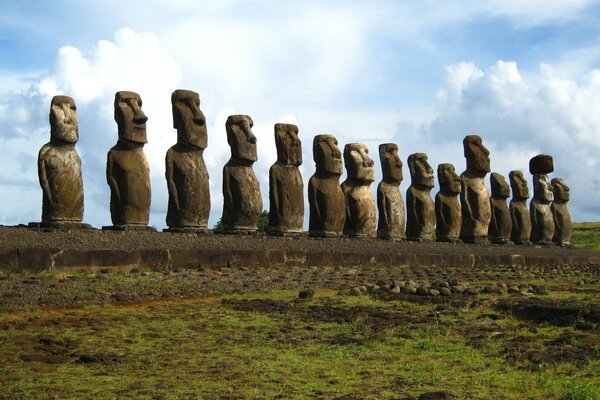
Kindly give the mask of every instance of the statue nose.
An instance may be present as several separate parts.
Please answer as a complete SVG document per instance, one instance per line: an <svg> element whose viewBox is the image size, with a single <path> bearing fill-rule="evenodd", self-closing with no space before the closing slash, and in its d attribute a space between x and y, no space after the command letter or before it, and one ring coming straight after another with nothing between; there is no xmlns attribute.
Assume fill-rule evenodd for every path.
<svg viewBox="0 0 600 400"><path fill-rule="evenodd" d="M146 114L141 113L141 115L137 114L134 117L134 122L137 124L141 124L145 123L148 119L145 115Z"/></svg>
<svg viewBox="0 0 600 400"><path fill-rule="evenodd" d="M373 167L374 165L374 161L372 159L368 158L366 158L363 163L363 166L368 167Z"/></svg>
<svg viewBox="0 0 600 400"><path fill-rule="evenodd" d="M71 109L68 106L64 105L63 106L63 112L64 116L63 121L65 124L71 124L73 121L73 117Z"/></svg>
<svg viewBox="0 0 600 400"><path fill-rule="evenodd" d="M257 141L256 137L253 134L249 129L247 133L247 138L250 143L255 144Z"/></svg>

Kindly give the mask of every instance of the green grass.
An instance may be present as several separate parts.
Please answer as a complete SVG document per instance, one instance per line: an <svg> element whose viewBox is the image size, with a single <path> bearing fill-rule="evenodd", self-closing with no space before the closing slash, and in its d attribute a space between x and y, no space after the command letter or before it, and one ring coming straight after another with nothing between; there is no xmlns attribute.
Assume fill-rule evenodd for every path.
<svg viewBox="0 0 600 400"><path fill-rule="evenodd" d="M600 250L600 222L588 222L584 223L577 223L573 224L573 230L572 241L577 247L586 248L597 250Z"/></svg>

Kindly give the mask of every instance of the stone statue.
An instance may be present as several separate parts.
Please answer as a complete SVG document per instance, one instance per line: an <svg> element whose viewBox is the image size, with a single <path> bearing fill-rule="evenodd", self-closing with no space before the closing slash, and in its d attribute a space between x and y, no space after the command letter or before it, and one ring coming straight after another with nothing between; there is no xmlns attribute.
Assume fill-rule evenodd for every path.
<svg viewBox="0 0 600 400"><path fill-rule="evenodd" d="M336 138L331 134L316 135L313 141L313 156L316 166L316 173L309 179L308 196L310 210L309 227L310 237L336 237L341 236L345 221L345 197L339 183L339 179L342 173L342 164L341 155Z"/></svg>
<svg viewBox="0 0 600 400"><path fill-rule="evenodd" d="M269 198L270 202L268 234L280 236L294 236L302 233L303 229L304 208L303 183L302 177L298 167L302 164L302 151L301 142L298 136L298 129L297 125L277 123L274 128L277 153L277 160L271 167L269 171Z"/></svg>
<svg viewBox="0 0 600 400"><path fill-rule="evenodd" d="M467 166L465 171L461 175L462 181L461 198L461 205L462 221L460 237L464 242L471 243L487 243L488 229L491 217L491 212L489 200L490 196L485 184L484 178L490 171L490 166L489 151L484 147L480 136L474 135L468 135L463 139L464 153Z"/></svg>
<svg viewBox="0 0 600 400"><path fill-rule="evenodd" d="M454 166L448 163L443 164L439 164L437 172L440 189L435 198L436 226L436 241L441 242L445 242L456 243L461 242L459 238L462 218L461 213L461 209L458 197L461 192L461 178L456 174Z"/></svg>
<svg viewBox="0 0 600 400"><path fill-rule="evenodd" d="M553 240L557 245L565 247L571 247L572 224L571 217L567 204L570 199L570 189L561 178L554 178L551 182L553 190L554 200L551 206L551 210L554 218L555 226L555 231Z"/></svg>
<svg viewBox="0 0 600 400"><path fill-rule="evenodd" d="M111 191L110 209L113 226L102 227L105 229L128 230L155 230L148 226L151 197L151 192L148 162L142 148L147 143L146 132L146 124L147 118L142 109L142 101L138 93L127 91L120 91L115 94L114 111L114 117L118 127L118 142L108 153L107 162L107 181Z"/></svg>
<svg viewBox="0 0 600 400"><path fill-rule="evenodd" d="M187 90L177 90L172 93L171 99L173 118L173 126L177 131L177 143L168 150L166 156L166 177L169 194L169 198L166 222L169 228L164 231L175 232L200 233L211 233L207 226L210 209L209 175L202 154L207 145L207 130L205 117L199 107L200 101L198 93Z"/></svg>
<svg viewBox="0 0 600 400"><path fill-rule="evenodd" d="M530 244L531 228L531 219L529 210L527 206L527 200L529 197L529 192L527 184L522 172L517 170L509 172L509 178L513 196L510 205L510 211L512 222L511 240L516 244L525 245Z"/></svg>
<svg viewBox="0 0 600 400"><path fill-rule="evenodd" d="M545 245L551 245L554 234L555 228L554 220L550 206L553 200L553 196L552 187L546 175L554 170L552 157L547 155L539 155L532 158L529 165L530 171L533 175L534 189L534 196L530 203L530 212L532 229L531 232L531 241L536 244Z"/></svg>
<svg viewBox="0 0 600 400"><path fill-rule="evenodd" d="M364 144L352 143L344 146L344 161L347 172L347 179L342 183L341 187L345 197L346 215L344 229L344 234L351 237L361 238L370 237L375 237L376 233L376 209L375 200L369 185L375 180L374 167L374 163L369 154L368 149Z"/></svg>
<svg viewBox="0 0 600 400"><path fill-rule="evenodd" d="M489 238L492 243L497 244L510 244L510 238L512 230L512 222L511 215L506 202L507 199L510 195L510 188L504 177L500 174L494 172L491 174L490 181L492 194L490 198L491 218L489 228Z"/></svg>
<svg viewBox="0 0 600 400"><path fill-rule="evenodd" d="M408 188L406 196L407 219L406 226L406 236L409 241L431 241L433 232L435 227L435 214L434 203L431 197L430 192L434 185L434 179L433 170L427 161L427 155L424 153L417 153L409 155L408 162L411 177L411 186Z"/></svg>
<svg viewBox="0 0 600 400"><path fill-rule="evenodd" d="M226 124L227 139L231 150L231 157L223 169L223 191L224 201L222 221L225 233L256 233L263 206L259 183L252 168L253 163L257 161L256 138L252 132L253 122L248 115L233 115L228 117Z"/></svg>
<svg viewBox="0 0 600 400"><path fill-rule="evenodd" d="M404 201L399 189L400 184L403 180L402 163L398 155L398 145L391 143L387 143L379 145L379 152L383 176L382 180L377 187L377 200L379 215L377 232L378 238L393 240L401 240L405 239L405 212Z"/></svg>

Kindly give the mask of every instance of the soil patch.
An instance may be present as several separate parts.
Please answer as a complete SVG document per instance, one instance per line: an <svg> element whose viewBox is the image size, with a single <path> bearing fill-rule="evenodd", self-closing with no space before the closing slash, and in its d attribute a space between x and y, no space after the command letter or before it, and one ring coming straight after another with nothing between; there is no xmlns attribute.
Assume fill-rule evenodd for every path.
<svg viewBox="0 0 600 400"><path fill-rule="evenodd" d="M593 323L600 323L600 305L592 305L533 298L531 299L501 299L494 307L499 310L511 312L515 317L536 322L547 322L559 326L570 326L575 324L579 319Z"/></svg>

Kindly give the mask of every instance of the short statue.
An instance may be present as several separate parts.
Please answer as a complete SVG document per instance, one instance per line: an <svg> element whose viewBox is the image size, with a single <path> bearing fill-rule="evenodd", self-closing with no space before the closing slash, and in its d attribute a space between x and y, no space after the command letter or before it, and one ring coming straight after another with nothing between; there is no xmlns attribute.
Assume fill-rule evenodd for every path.
<svg viewBox="0 0 600 400"><path fill-rule="evenodd" d="M168 150L166 156L166 177L169 195L168 207L166 221L169 228L164 230L170 232L207 233L211 232L207 227L210 208L209 175L203 159L203 152L207 145L207 130L205 117L199 107L200 101L198 93L187 90L177 90L172 93L171 99L173 118L173 126L177 131L177 143Z"/></svg>
<svg viewBox="0 0 600 400"><path fill-rule="evenodd" d="M488 229L491 217L491 212L489 198L490 196L485 184L484 178L490 171L490 163L489 152L483 145L481 137L477 135L468 135L463 139L464 154L466 161L466 170L461 174L462 182L462 186L460 198L461 202L462 223L460 237L464 242L471 243L487 243Z"/></svg>
<svg viewBox="0 0 600 400"><path fill-rule="evenodd" d="M461 242L459 238L462 218L461 213L461 209L458 197L461 192L461 178L456 174L454 166L448 163L439 164L437 172L440 189L435 198L436 226L436 241L441 242L445 242L456 243Z"/></svg>
<svg viewBox="0 0 600 400"><path fill-rule="evenodd" d="M495 244L510 244L510 238L512 230L512 221L510 212L506 202L507 199L510 195L510 188L504 177L500 174L495 172L491 174L490 181L492 194L490 198L491 218L489 228L489 241Z"/></svg>
<svg viewBox="0 0 600 400"><path fill-rule="evenodd" d="M387 143L379 145L379 154L382 168L383 178L377 188L377 202L379 214L377 236L382 239L395 240L401 240L405 239L405 212L404 201L400 191L399 187L403 179L402 162L398 155L398 145L391 143Z"/></svg>
<svg viewBox="0 0 600 400"><path fill-rule="evenodd" d="M364 144L352 143L344 146L344 161L347 172L347 179L342 183L341 187L345 197L346 215L344 229L344 234L350 237L362 238L369 237L375 237L376 233L376 208L375 201L370 186L375 178L374 167L374 163L369 154L368 149Z"/></svg>
<svg viewBox="0 0 600 400"><path fill-rule="evenodd" d="M554 169L552 157L547 155L539 155L532 158L529 165L530 172L533 176L534 188L534 196L530 203L530 212L532 229L531 232L531 241L536 244L545 245L551 245L555 229L554 219L551 209L551 204L553 200L553 196L552 187L548 179L547 174L553 172Z"/></svg>
<svg viewBox="0 0 600 400"><path fill-rule="evenodd" d="M231 150L231 156L223 169L223 191L224 201L223 212L221 220L225 233L234 233L239 234L256 232L263 205L259 183L252 168L253 163L257 161L256 138L252 132L253 122L248 115L233 115L228 117L226 124L227 140Z"/></svg>
<svg viewBox="0 0 600 400"><path fill-rule="evenodd" d="M567 204L570 199L569 187L564 182L561 178L554 178L551 182L553 190L554 200L551 206L551 210L554 217L555 229L553 240L558 246L568 247L572 246L571 242L572 226L571 216Z"/></svg>
<svg viewBox="0 0 600 400"><path fill-rule="evenodd" d="M301 234L303 230L304 207L303 182L301 174L298 167L302 164L302 151L301 142L298 136L298 126L291 124L277 123L274 128L275 140L277 151L277 160L271 167L269 171L269 198L270 202L268 234L279 236L292 236Z"/></svg>
<svg viewBox="0 0 600 400"><path fill-rule="evenodd" d="M527 206L527 200L529 197L529 190L525 179L522 172L517 170L509 172L509 178L513 196L510 205L510 211L512 222L511 240L516 244L525 245L530 244L531 228L531 219L529 210Z"/></svg>
<svg viewBox="0 0 600 400"><path fill-rule="evenodd" d="M155 230L148 226L151 199L151 192L148 162L142 148L147 143L146 132L146 124L147 118L142 109L142 101L138 93L127 91L120 91L115 94L114 111L114 117L118 127L118 140L116 145L109 150L107 160L107 181L111 191L110 209L113 226L102 227L105 229L128 230Z"/></svg>
<svg viewBox="0 0 600 400"><path fill-rule="evenodd" d="M311 237L336 237L341 236L345 221L345 197L339 183L339 179L342 173L342 164L341 155L335 135L323 134L315 136L313 143L313 156L316 166L316 173L309 179L308 196L310 209L309 232Z"/></svg>
<svg viewBox="0 0 600 400"><path fill-rule="evenodd" d="M435 227L435 212L434 203L431 197L430 192L434 185L434 179L433 170L427 161L427 155L424 153L417 153L409 155L408 162L411 177L411 186L407 189L406 200L407 215L406 228L406 236L409 241L431 241L433 232Z"/></svg>

